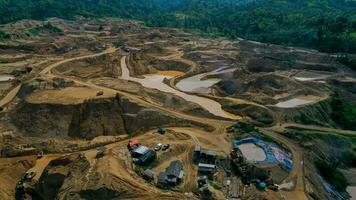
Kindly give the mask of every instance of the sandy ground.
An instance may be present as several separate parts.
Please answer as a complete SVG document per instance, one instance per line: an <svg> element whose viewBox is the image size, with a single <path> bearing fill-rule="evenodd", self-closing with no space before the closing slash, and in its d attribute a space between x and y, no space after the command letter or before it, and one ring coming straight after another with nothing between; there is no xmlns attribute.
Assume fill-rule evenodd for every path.
<svg viewBox="0 0 356 200"><path fill-rule="evenodd" d="M179 159L183 161L185 172L184 180L178 190L184 192L189 192L196 186L196 166L191 163L192 159L192 151L195 144L199 144L204 148L215 150L222 155L228 155L231 150L231 144L226 138L225 128L234 123L234 121L210 119L183 114L172 109L165 108L157 104L143 100L136 95L87 82L77 80L72 77L64 77L59 74L52 73L53 69L61 64L75 60L98 56L114 52L116 49L111 48L99 53L66 59L52 64L45 68L40 73L41 76L51 78L56 77L60 77L70 80L83 87L71 87L60 90L48 90L38 91L28 97L28 100L35 103L77 103L87 99L107 97L118 93L144 105L155 108L180 118L187 119L210 125L216 128L214 132L207 132L201 129L191 128L170 127L171 131L164 135L159 135L151 131L139 136L135 137L146 145L152 147L158 142L171 144L171 149L165 152L158 152L158 158L161 162L153 168L157 173L164 170L172 160ZM90 171L86 174L88 181L96 170L102 173L110 172L120 180L120 184L128 185L135 190L148 191L152 195L150 199L154 198L161 199L165 199L173 196L177 199L184 199L183 194L170 193L164 194L155 187L146 183L133 172L132 164L126 148L128 139L112 144L106 146L109 152L101 162L94 158L98 149L94 149L82 152L90 162ZM283 196L287 199L292 199L302 200L307 199L304 192L303 149L286 138L270 130L265 129L264 132L278 141L283 143L290 148L293 154L293 161L295 165L292 171L286 181L294 181L296 186L293 191L283 191L276 193L270 191L266 192L267 196ZM44 169L50 161L66 154L49 154L36 161L34 166L28 170L37 172L35 179L38 179ZM188 73L194 71L198 65L194 62L183 58L184 52L175 48L170 48L173 54L159 58L162 59L177 59L192 66ZM18 181L19 173L8 181L5 176L0 177L0 183L6 182L7 189L13 188L17 181ZM9 93L0 102L0 106L8 104L15 97L20 85ZM175 71L159 71L158 74L173 76L169 82L185 74ZM35 159L32 157L19 157L13 159L17 162L22 159L31 160ZM97 91L104 91L104 95L100 97L96 97ZM1 160L0 167L3 162L12 163L9 160ZM29 167L18 171L26 171ZM221 196L218 190L217 193Z"/></svg>
<svg viewBox="0 0 356 200"><path fill-rule="evenodd" d="M25 171L33 166L36 161L36 157L34 156L23 156L25 157L7 158L0 158L0 199L6 200L9 199L13 199L13 198L15 191L15 187L20 178L24 173Z"/></svg>
<svg viewBox="0 0 356 200"><path fill-rule="evenodd" d="M111 91L104 92L103 95L97 96L98 92L103 91L99 89L95 89L87 87L66 87L68 88L61 89L43 90L39 90L32 93L26 97L26 100L32 103L42 103L65 104L78 104L83 102L83 101L91 99L104 98L114 97L116 93L115 93Z"/></svg>

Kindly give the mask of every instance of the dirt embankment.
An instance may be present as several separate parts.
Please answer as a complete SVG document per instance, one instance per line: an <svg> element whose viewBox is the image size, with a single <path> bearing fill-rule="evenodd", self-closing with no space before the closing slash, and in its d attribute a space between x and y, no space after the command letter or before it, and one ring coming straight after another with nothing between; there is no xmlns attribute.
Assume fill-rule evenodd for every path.
<svg viewBox="0 0 356 200"><path fill-rule="evenodd" d="M300 107L284 109L274 107L270 109L274 111L275 115L279 122L284 123L297 123L311 125L316 125L330 127L337 127L337 126L333 121L331 118L331 112L330 99L327 99L316 103L307 105Z"/></svg>
<svg viewBox="0 0 356 200"><path fill-rule="evenodd" d="M72 61L56 67L56 70L61 74L68 76L74 76L85 80L94 78L103 77L108 77L115 78L121 75L121 71L117 71L120 64L120 56L117 52L112 54L107 54L96 57Z"/></svg>
<svg viewBox="0 0 356 200"><path fill-rule="evenodd" d="M235 71L233 80L224 80L218 83L216 88L219 94L225 96L227 95L249 100L258 103L265 105L272 105L284 100L299 96L309 95L320 96L328 92L328 88L324 85L320 83L302 83L294 80L286 76L270 73L264 73L250 74L247 72L239 71Z"/></svg>
<svg viewBox="0 0 356 200"><path fill-rule="evenodd" d="M33 198L48 199L96 199L100 200L113 199L186 199L184 195L172 192L163 192L147 184L142 180L134 176L132 169L126 161L128 154L122 149L115 151L111 151L106 155L99 159L93 157L97 153L87 152L81 155L79 153L61 157L50 162L42 174L38 182L34 181L31 186L26 189L33 191L31 193L25 194Z"/></svg>
<svg viewBox="0 0 356 200"><path fill-rule="evenodd" d="M17 130L25 136L44 137L42 136L70 137L90 139L97 136L106 135L136 134L160 126L206 126L188 120L180 119L153 108L148 108L130 100L124 97L117 96L110 98L94 99L85 101L77 104L61 104L39 103L32 103L24 100L12 111L8 115L11 124L15 126Z"/></svg>
<svg viewBox="0 0 356 200"><path fill-rule="evenodd" d="M131 77L132 76L139 76L156 72L156 71L150 64L150 63L154 58L148 55L143 52L138 52L136 53L132 53L129 57L127 65L129 69Z"/></svg>
<svg viewBox="0 0 356 200"><path fill-rule="evenodd" d="M172 70L186 72L191 68L191 66L185 63L179 61L173 60L156 60L152 62L153 67L158 70Z"/></svg>
<svg viewBox="0 0 356 200"><path fill-rule="evenodd" d="M272 112L268 109L264 107L251 104L244 104L246 103L236 104L231 102L225 101L221 101L223 105L223 109L233 114L243 116L252 123L259 126L268 126L273 125L276 121Z"/></svg>
<svg viewBox="0 0 356 200"><path fill-rule="evenodd" d="M6 200L9 199L13 199L15 192L15 187L17 182L23 174L25 170L26 171L32 167L35 163L35 156L30 156L26 157L21 158L23 159L11 158L1 158L0 165L0 177L1 181L0 194L0 199Z"/></svg>

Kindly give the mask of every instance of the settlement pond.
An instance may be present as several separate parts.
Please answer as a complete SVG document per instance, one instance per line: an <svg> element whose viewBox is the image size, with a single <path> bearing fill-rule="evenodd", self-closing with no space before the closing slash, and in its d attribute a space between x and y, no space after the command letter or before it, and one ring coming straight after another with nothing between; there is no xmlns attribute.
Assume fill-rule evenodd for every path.
<svg viewBox="0 0 356 200"><path fill-rule="evenodd" d="M274 105L275 107L284 108L292 108L308 104L314 103L324 98L322 97L310 95L306 96L302 96L294 98L288 100L282 101Z"/></svg>
<svg viewBox="0 0 356 200"><path fill-rule="evenodd" d="M15 77L11 75L0 75L0 82L7 82L12 80L16 78Z"/></svg>
<svg viewBox="0 0 356 200"><path fill-rule="evenodd" d="M253 143L245 143L238 146L238 147L241 151L241 152L245 157L248 161L263 161L266 159L266 155L262 148L261 148Z"/></svg>
<svg viewBox="0 0 356 200"><path fill-rule="evenodd" d="M229 119L239 119L242 117L228 113L222 109L221 105L217 102L208 98L206 98L194 95L187 94L183 92L177 90L169 86L163 82L165 78L172 78L172 75L162 75L162 71L160 74L154 74L144 75L144 78L139 78L131 77L128 69L126 63L126 55L121 60L121 68L122 72L121 79L126 80L133 81L139 83L146 88L157 89L163 92L171 93L180 97L186 100L197 104L216 116L217 116Z"/></svg>
<svg viewBox="0 0 356 200"><path fill-rule="evenodd" d="M208 93L210 92L210 87L219 82L222 79L215 78L211 78L204 80L202 79L205 77L211 75L216 75L225 73L229 73L234 71L237 69L227 69L223 67L210 72L203 73L190 77L180 80L176 85L177 88L182 91L187 92Z"/></svg>

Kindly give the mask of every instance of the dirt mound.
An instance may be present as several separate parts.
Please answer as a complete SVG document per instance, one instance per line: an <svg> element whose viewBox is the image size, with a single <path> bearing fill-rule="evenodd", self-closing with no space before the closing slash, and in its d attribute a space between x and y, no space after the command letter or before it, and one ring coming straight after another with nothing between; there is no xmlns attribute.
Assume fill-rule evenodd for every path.
<svg viewBox="0 0 356 200"><path fill-rule="evenodd" d="M251 104L234 104L230 102L224 102L223 105L223 109L231 113L247 117L253 124L261 126L271 125L275 123L275 121L273 113L269 109L258 106Z"/></svg>
<svg viewBox="0 0 356 200"><path fill-rule="evenodd" d="M67 76L74 76L83 79L89 79L101 77L110 77L115 78L121 75L121 71L122 70L118 71L118 67L120 64L120 55L116 53L112 54L107 54L100 56L92 58L88 58L74 61L66 63L57 67L56 69L58 72Z"/></svg>
<svg viewBox="0 0 356 200"><path fill-rule="evenodd" d="M171 60L155 60L151 63L155 69L160 70L173 70L186 72L190 69L190 65L187 64L179 61Z"/></svg>
<svg viewBox="0 0 356 200"><path fill-rule="evenodd" d="M88 100L78 104L42 103L32 103L24 100L19 103L14 110L6 114L6 117L10 119L10 124L16 127L19 132L26 136L44 137L45 135L51 137L68 137L66 136L90 139L97 136L106 135L134 134L161 126L204 126L204 125L194 122L177 118L169 115L158 110L145 107L126 98L118 97L96 99Z"/></svg>
<svg viewBox="0 0 356 200"><path fill-rule="evenodd" d="M258 72L256 73L263 72L273 72L279 70L284 70L288 69L288 67L289 63L287 62L280 61L267 58L252 58L254 59L250 59L247 64L246 67L250 72Z"/></svg>
<svg viewBox="0 0 356 200"><path fill-rule="evenodd" d="M145 46L144 52L148 54L157 55L168 55L168 54L165 50L164 48L159 45L148 45L150 46Z"/></svg>
<svg viewBox="0 0 356 200"><path fill-rule="evenodd" d="M310 124L329 127L332 126L336 126L336 125L331 118L331 110L330 101L331 100L327 99L317 103L295 108L289 108L287 112L286 113L286 109L275 108L271 108L275 112L275 116L282 122L289 123L295 123L293 122L304 124Z"/></svg>
<svg viewBox="0 0 356 200"><path fill-rule="evenodd" d="M1 184L0 191L0 199L14 199L15 190L16 184L20 178L23 174L24 171L26 171L34 165L35 161L35 157L33 156L27 156L29 157L17 158L0 158L0 180Z"/></svg>
<svg viewBox="0 0 356 200"><path fill-rule="evenodd" d="M141 75L148 74L156 72L156 70L149 64L155 59L143 52L136 52L138 53L134 53L129 56L127 61L127 65L129 69L131 77L132 76L139 76Z"/></svg>
<svg viewBox="0 0 356 200"><path fill-rule="evenodd" d="M59 158L50 162L42 174L39 180L34 186L32 190L32 197L39 197L43 199L106 199L155 199L159 197L163 199L184 199L183 195L168 192L164 193L152 187L134 175L132 167L126 161L128 154L120 150L118 151L111 151L106 155L99 159L92 157L93 152L89 152L82 154L73 154Z"/></svg>
<svg viewBox="0 0 356 200"><path fill-rule="evenodd" d="M89 161L81 154L72 154L72 155L59 158L55 160L51 161L45 169L38 182L36 187L37 195L45 199L54 199L60 195L62 188L70 182L75 184L81 180L77 178L80 177L86 172L88 172L90 165Z"/></svg>
<svg viewBox="0 0 356 200"><path fill-rule="evenodd" d="M235 73L235 78L232 80L223 80L217 84L217 88L218 92L222 95L227 95L238 96L257 102L264 104L273 104L278 103L279 99L282 99L300 95L313 95L317 96L321 94L317 91L328 90L319 84L300 83L292 79L285 76L274 74L263 74L251 76L246 76L242 74Z"/></svg>

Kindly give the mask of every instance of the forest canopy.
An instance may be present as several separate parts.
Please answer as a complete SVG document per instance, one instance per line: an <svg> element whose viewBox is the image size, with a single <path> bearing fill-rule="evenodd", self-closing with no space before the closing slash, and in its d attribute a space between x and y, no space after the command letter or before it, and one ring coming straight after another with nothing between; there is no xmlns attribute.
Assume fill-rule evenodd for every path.
<svg viewBox="0 0 356 200"><path fill-rule="evenodd" d="M177 27L206 34L212 37L225 37L234 39L239 37L269 43L314 48L326 52L335 52L356 53L356 0L55 0L0 0L0 24L12 22L23 19L45 19L51 17L70 19L77 15L96 18L103 17L116 17L143 20L148 26L169 27Z"/></svg>

